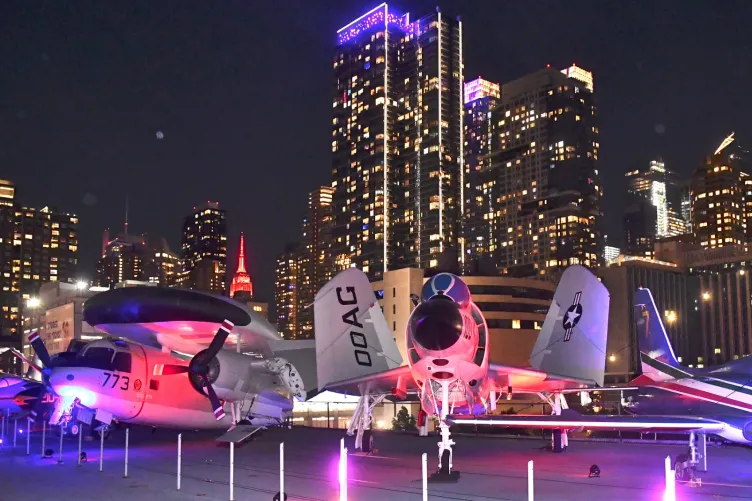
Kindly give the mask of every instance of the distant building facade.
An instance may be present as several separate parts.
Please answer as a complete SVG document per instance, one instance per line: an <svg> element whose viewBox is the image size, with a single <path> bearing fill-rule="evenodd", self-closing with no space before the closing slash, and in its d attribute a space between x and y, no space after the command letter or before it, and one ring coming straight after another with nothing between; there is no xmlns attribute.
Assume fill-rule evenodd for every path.
<svg viewBox="0 0 752 501"><path fill-rule="evenodd" d="M499 273L522 277L557 273L573 263L596 268L602 260L603 238L601 227L601 208L602 188L598 168L599 140L592 74L576 66L560 71L547 68L502 85L500 103L491 113L492 138L491 167L487 169L479 182L489 202L484 218L489 229L480 226L481 231L489 233L488 254L497 265ZM468 233L468 241L478 236Z"/></svg>
<svg viewBox="0 0 752 501"><path fill-rule="evenodd" d="M275 308L277 329L284 339L296 339L300 333L298 317L299 305L298 287L299 267L299 250L296 244L288 244L284 252L277 256L275 271Z"/></svg>
<svg viewBox="0 0 752 501"><path fill-rule="evenodd" d="M221 293L225 293L227 289L226 271L227 243L226 211L220 208L217 202L209 202L195 208L193 212L184 218L181 245L181 254L183 265L183 275L179 286L187 288Z"/></svg>

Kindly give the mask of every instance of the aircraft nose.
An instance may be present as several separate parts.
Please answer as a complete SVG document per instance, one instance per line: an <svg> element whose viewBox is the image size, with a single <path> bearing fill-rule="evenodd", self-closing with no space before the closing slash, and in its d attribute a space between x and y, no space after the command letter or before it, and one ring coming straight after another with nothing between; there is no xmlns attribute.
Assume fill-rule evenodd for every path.
<svg viewBox="0 0 752 501"><path fill-rule="evenodd" d="M439 351L451 348L460 338L463 331L463 322L461 314L455 302L450 299L439 296L420 304L414 311L410 318L408 330L414 341L426 350Z"/></svg>

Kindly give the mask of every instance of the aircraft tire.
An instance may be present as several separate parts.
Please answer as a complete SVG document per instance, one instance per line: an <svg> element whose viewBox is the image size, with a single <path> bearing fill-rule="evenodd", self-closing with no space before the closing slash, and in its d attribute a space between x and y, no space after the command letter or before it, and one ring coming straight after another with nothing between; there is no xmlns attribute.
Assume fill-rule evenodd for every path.
<svg viewBox="0 0 752 501"><path fill-rule="evenodd" d="M99 430L92 428L91 431L92 436L97 440L100 440L100 436L101 432ZM112 427L106 427L104 431L104 440L107 440L110 435L112 431Z"/></svg>
<svg viewBox="0 0 752 501"><path fill-rule="evenodd" d="M689 468L685 465L689 458L687 455L680 455L675 458L674 465L675 477L676 481L680 483L684 483L688 482L690 478Z"/></svg>

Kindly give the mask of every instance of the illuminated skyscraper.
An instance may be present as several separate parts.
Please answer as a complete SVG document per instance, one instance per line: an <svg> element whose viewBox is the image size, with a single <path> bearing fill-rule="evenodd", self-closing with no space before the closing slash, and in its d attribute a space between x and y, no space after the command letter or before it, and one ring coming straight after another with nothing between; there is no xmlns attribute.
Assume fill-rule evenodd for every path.
<svg viewBox="0 0 752 501"><path fill-rule="evenodd" d="M682 184L677 174L666 168L664 162L659 159L650 162L649 170L643 171L636 170L629 172L625 175L628 185L628 193L632 196L638 196L649 201L656 209L656 220L655 235L659 238L669 237L687 233L689 224L684 220L682 202Z"/></svg>
<svg viewBox="0 0 752 501"><path fill-rule="evenodd" d="M331 187L323 186L309 193L308 210L303 220L301 246L299 259L298 296L299 309L298 314L298 320L300 332L298 337L302 338L313 337L313 308L308 307L313 303L316 293L332 278L332 267L330 247L332 223L332 199L333 191Z"/></svg>
<svg viewBox="0 0 752 501"><path fill-rule="evenodd" d="M462 25L460 21L443 16L439 11L410 23L410 15L398 13L384 3L338 30L334 62L333 131L332 140L333 164L333 210L332 253L336 270L355 265L375 280L388 269L409 266L435 267L440 253L459 244L459 221L462 209L463 113Z"/></svg>
<svg viewBox="0 0 752 501"><path fill-rule="evenodd" d="M733 133L716 151L713 155L706 158L704 163L694 171L691 181L692 229L696 243L705 248L712 248L735 245L745 245L747 240L746 230L745 191L745 174L735 167L725 149L733 140Z"/></svg>
<svg viewBox="0 0 752 501"><path fill-rule="evenodd" d="M226 210L220 209L218 203L208 202L204 205L194 208L194 212L184 218L181 249L185 282L181 286L194 289L224 293L227 289L226 284L227 231L226 226Z"/></svg>
<svg viewBox="0 0 752 501"><path fill-rule="evenodd" d="M487 239L487 252L502 273L518 276L544 275L574 264L596 267L601 261L603 254L603 239L600 227L602 190L597 166L599 151L598 131L591 73L579 68L569 68L569 78L562 71L546 68L502 86L500 103L491 113L492 137L490 167L481 170L475 185L470 187L472 194L482 190L487 206L483 217L489 228L478 225L467 229L467 240Z"/></svg>
<svg viewBox="0 0 752 501"><path fill-rule="evenodd" d="M233 276L229 292L230 298L248 300L253 298L253 286L251 278L249 274L246 270L244 236L241 232L238 253L238 263L237 268Z"/></svg>
<svg viewBox="0 0 752 501"><path fill-rule="evenodd" d="M296 339L300 333L298 319L299 299L298 295L299 257L297 246L289 243L284 252L277 257L275 271L275 304L277 329L284 339Z"/></svg>
<svg viewBox="0 0 752 501"><path fill-rule="evenodd" d="M465 206L465 217L463 223L463 247L461 255L466 270L472 267L471 262L488 254L488 247L492 237L487 218L491 202L488 186L483 183L483 171L491 168L491 160L490 156L492 143L491 110L496 107L500 98L500 85L484 80L480 78L464 84L464 98L465 104L464 123L465 183L466 187L464 196Z"/></svg>
<svg viewBox="0 0 752 501"><path fill-rule="evenodd" d="M120 282L131 281L148 282L158 284L161 276L160 269L154 261L154 253L148 248L145 237L141 235L123 235L117 236L108 242L102 256L96 263L95 270L94 285L101 287L113 287Z"/></svg>
<svg viewBox="0 0 752 501"><path fill-rule="evenodd" d="M182 263L179 257L175 252L171 251L165 239L159 237L153 248L153 260L159 271L159 285L171 287L176 285L179 274L182 268Z"/></svg>

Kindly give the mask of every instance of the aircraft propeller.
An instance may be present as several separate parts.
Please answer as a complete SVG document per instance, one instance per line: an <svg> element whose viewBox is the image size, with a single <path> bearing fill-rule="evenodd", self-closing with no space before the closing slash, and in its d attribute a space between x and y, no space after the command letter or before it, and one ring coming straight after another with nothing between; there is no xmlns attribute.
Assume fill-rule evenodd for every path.
<svg viewBox="0 0 752 501"><path fill-rule="evenodd" d="M218 421L224 418L225 414L220 401L212 385L219 375L220 365L217 355L222 348L234 325L230 320L224 320L211 342L208 348L197 353L191 360L188 366L165 364L161 369L161 376L187 373L193 386L208 397L215 416Z"/></svg>
<svg viewBox="0 0 752 501"><path fill-rule="evenodd" d="M11 350L13 354L41 374L42 378L42 386L44 390L55 394L49 384L49 377L54 366L54 363L36 329L29 335L28 339L33 349L42 363L43 367L39 366L20 352L14 349ZM41 400L42 393L37 402L30 411L33 416L37 415L37 408Z"/></svg>

